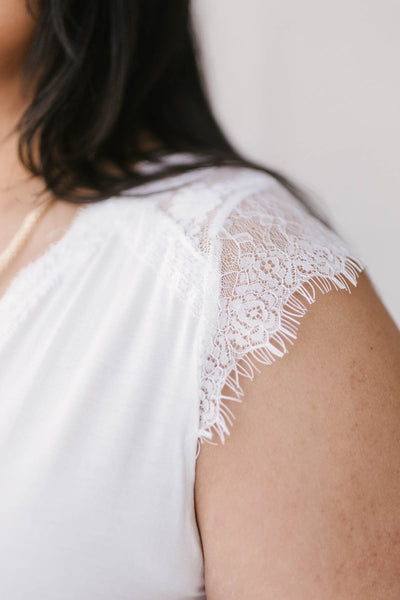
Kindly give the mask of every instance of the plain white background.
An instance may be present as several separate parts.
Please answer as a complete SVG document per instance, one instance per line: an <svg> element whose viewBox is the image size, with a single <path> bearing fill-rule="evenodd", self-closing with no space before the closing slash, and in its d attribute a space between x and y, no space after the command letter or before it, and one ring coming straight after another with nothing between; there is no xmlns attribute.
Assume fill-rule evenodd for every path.
<svg viewBox="0 0 400 600"><path fill-rule="evenodd" d="M400 74L400 0L382 0L378 3L366 0L337 0L333 3L310 0L284 2L277 0L193 0L193 18L198 37L208 93L217 118L229 140L247 156L273 168L278 168L311 191L342 235L366 259L370 276L384 304L400 328Z"/></svg>

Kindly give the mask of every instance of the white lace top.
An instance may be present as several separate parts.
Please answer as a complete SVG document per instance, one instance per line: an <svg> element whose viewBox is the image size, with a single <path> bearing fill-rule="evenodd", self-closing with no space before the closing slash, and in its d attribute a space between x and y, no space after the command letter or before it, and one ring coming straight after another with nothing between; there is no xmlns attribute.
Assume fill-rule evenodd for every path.
<svg viewBox="0 0 400 600"><path fill-rule="evenodd" d="M233 426L234 400L244 401L240 377L253 377L253 370L282 356L295 341L300 319L314 299L315 289L352 288L365 263L346 242L311 215L301 203L268 174L241 167L212 167L144 185L140 197L119 196L81 207L63 237L17 274L0 301L0 588L6 600L79 600L188 600L205 598L202 548L194 512L194 484L196 460L202 443L223 443ZM182 186L172 192L165 189L174 183ZM221 395L226 385L232 395ZM300 291L302 302L292 295Z"/></svg>

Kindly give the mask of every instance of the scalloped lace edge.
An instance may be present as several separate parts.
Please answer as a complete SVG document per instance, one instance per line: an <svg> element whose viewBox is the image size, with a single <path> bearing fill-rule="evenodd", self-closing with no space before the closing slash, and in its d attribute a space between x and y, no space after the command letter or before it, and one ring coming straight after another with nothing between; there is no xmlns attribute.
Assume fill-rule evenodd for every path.
<svg viewBox="0 0 400 600"><path fill-rule="evenodd" d="M280 327L270 338L266 345L249 349L240 360L244 362L244 366L236 362L224 383L232 392L232 396L220 395L216 419L205 427L199 430L197 442L196 460L199 455L202 444L220 445L216 442L212 442L213 432L218 435L222 444L225 444L225 435L230 436L228 425L232 426L236 417L225 401L241 402L244 393L239 381L240 376L254 380L254 371L261 372L257 364L270 365L289 351L287 344L293 345L302 319L316 299L315 294L317 288L324 294L334 289L345 289L351 294L350 282L354 287L357 287L358 276L367 266L363 259L358 256L348 254L344 260L343 267L340 271L331 276L314 275L294 288L282 309ZM298 299L293 295L299 293L304 299Z"/></svg>

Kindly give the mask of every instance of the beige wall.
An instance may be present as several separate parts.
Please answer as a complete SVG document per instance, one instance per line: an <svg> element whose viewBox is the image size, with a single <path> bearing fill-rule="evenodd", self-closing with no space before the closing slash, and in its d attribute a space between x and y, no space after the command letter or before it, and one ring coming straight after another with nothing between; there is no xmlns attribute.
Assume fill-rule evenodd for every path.
<svg viewBox="0 0 400 600"><path fill-rule="evenodd" d="M400 327L400 123L400 0L383 0L379 3L366 0L338 0L332 3L311 0L284 2L280 0L193 0L194 19L198 30L210 97L218 118L228 136L244 153L270 166L280 168L315 192L336 226L367 260L371 277L377 290L392 316Z"/></svg>

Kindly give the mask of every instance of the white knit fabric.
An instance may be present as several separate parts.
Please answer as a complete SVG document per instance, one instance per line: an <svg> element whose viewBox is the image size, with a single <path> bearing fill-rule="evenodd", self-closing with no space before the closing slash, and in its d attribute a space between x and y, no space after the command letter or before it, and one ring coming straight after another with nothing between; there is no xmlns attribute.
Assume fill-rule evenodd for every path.
<svg viewBox="0 0 400 600"><path fill-rule="evenodd" d="M337 234L331 231L270 175L242 167L210 167L143 186L138 190L82 207L63 237L18 273L0 300L0 575L0 587L6 600L95 598L99 600L178 600L205 599L203 557L194 508L195 465L202 443L224 443L235 418L232 401L244 401L240 377L252 378L255 371L282 356L295 341L301 317L315 299L315 290L351 289L366 262ZM232 393L223 397L225 385Z"/></svg>

